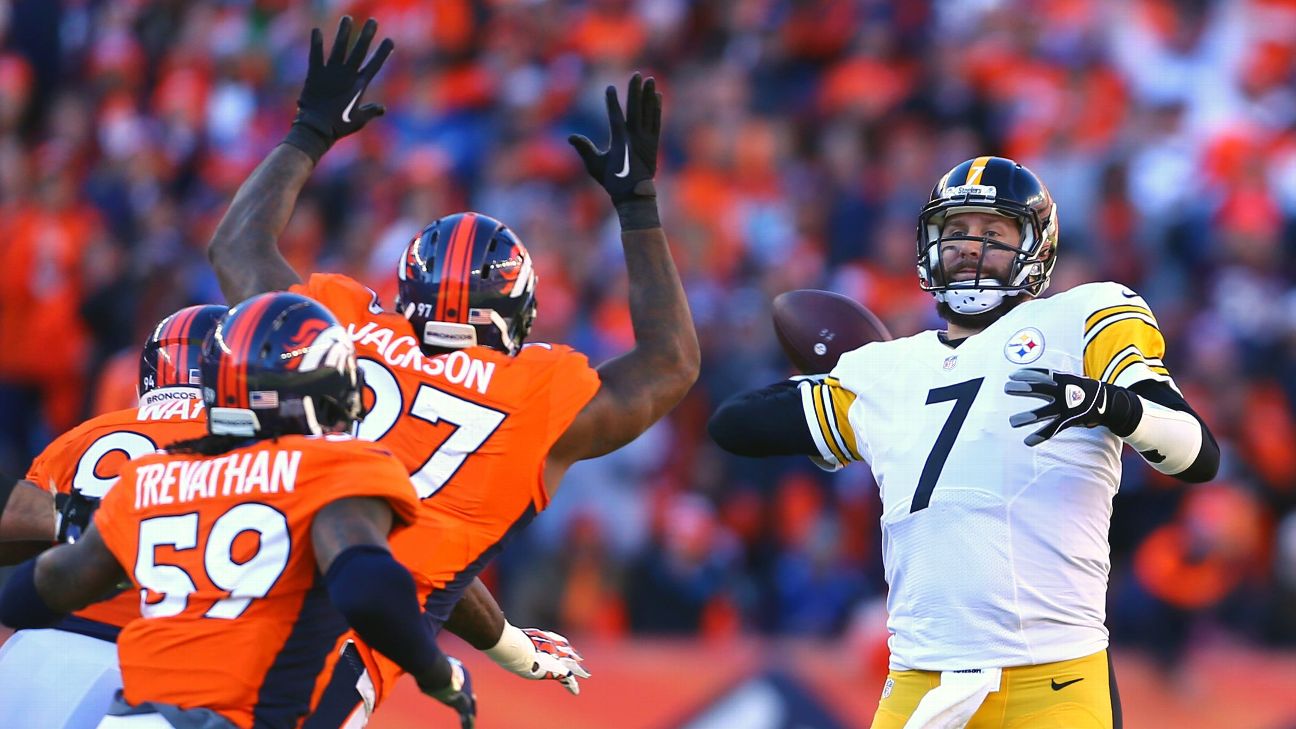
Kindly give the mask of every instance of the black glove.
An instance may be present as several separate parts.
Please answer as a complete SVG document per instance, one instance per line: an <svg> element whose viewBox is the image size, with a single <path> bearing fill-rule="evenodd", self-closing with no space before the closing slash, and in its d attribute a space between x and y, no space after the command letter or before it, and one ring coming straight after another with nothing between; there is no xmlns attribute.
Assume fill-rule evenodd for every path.
<svg viewBox="0 0 1296 729"><path fill-rule="evenodd" d="M424 686L420 680L420 689L426 694L455 710L459 716L461 729L473 729L477 712L476 699L469 670L458 659L447 657L451 670L450 685L437 689Z"/></svg>
<svg viewBox="0 0 1296 729"><path fill-rule="evenodd" d="M360 129L370 120L385 113L385 106L371 103L356 107L368 86L394 48L394 42L385 38L364 68L360 66L376 33L377 23L372 19L366 21L349 56L346 52L353 28L351 16L344 16L339 23L337 36L327 61L323 58L323 37L318 28L312 30L308 72L297 103L298 113L285 142L306 152L315 162L338 140Z"/></svg>
<svg viewBox="0 0 1296 729"><path fill-rule="evenodd" d="M661 122L661 95L655 91L655 80L650 77L645 82L637 72L630 81L627 96L627 114L623 115L614 86L609 86L606 92L611 138L608 150L600 152L589 139L581 135L571 135L568 140L580 155L589 173L608 193L621 219L623 231L659 227L653 179L656 171Z"/></svg>
<svg viewBox="0 0 1296 729"><path fill-rule="evenodd" d="M1041 422L1046 424L1025 438L1025 445L1035 446L1051 438L1059 432L1068 428L1106 426L1119 436L1125 436L1134 430L1142 414L1142 407L1136 395L1123 388L1085 377L1036 368L1023 368L1012 373L1004 388L1005 394L1036 398L1046 401L1045 405L1034 410L1021 412L1011 416L1010 425L1014 428Z"/></svg>
<svg viewBox="0 0 1296 729"><path fill-rule="evenodd" d="M55 540L61 543L75 543L89 527L100 502L99 498L85 496L79 489L74 489L68 494L59 493L55 497L55 505L59 513Z"/></svg>

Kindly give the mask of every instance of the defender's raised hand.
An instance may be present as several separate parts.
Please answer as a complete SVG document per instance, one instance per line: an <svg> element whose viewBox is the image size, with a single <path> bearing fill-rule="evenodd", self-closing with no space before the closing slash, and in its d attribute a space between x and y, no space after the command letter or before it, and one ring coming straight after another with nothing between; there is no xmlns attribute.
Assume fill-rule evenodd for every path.
<svg viewBox="0 0 1296 729"><path fill-rule="evenodd" d="M312 30L308 72L297 103L298 112L286 142L304 151L316 161L338 140L360 129L370 120L385 113L384 105L373 103L359 105L365 90L394 48L393 41L384 38L367 64L361 67L377 29L377 23L372 19L365 22L351 52L347 51L353 28L353 19L345 15L339 23L337 35L326 61L324 57L322 32L317 28Z"/></svg>
<svg viewBox="0 0 1296 729"><path fill-rule="evenodd" d="M581 135L571 135L568 140L580 155L589 174L606 189L621 217L623 230L658 227L653 179L656 171L661 124L662 96L656 91L655 80L650 77L645 81L637 72L631 79L628 87L626 113L622 112L615 87L608 86L606 93L611 139L607 150L601 151L587 138Z"/></svg>

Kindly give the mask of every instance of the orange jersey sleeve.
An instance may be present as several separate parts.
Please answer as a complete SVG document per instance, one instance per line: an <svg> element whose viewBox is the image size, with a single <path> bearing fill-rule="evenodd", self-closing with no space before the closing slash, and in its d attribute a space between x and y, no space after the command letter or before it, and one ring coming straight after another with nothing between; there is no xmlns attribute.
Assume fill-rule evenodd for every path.
<svg viewBox="0 0 1296 729"><path fill-rule="evenodd" d="M384 498L400 521L415 520L418 506L403 467L385 449L344 436L287 436L212 456L160 453L129 462L96 514L96 524L106 544L139 589L137 602L142 618L128 625L117 640L126 701L154 701L215 710L242 728L264 723L291 726L307 711L314 682L336 640L348 627L328 599L312 546L311 525L319 509L336 500L357 497Z"/></svg>
<svg viewBox="0 0 1296 729"><path fill-rule="evenodd" d="M57 438L34 460L26 478L53 492L67 494L75 488L88 497L102 498L110 491L127 461L150 454L173 442L198 437L207 432L199 390L190 388L166 388L150 393L156 396L150 404L97 416ZM121 594L74 613L76 617L120 629L139 615L139 601L133 594ZM93 629L94 634L112 635L112 630Z"/></svg>
<svg viewBox="0 0 1296 729"><path fill-rule="evenodd" d="M311 275L304 283L291 286L288 291L310 297L327 307L339 320L341 324L353 330L372 320L383 321L387 326L398 325L405 320L401 316L384 311L375 292L354 279L341 274L316 273Z"/></svg>

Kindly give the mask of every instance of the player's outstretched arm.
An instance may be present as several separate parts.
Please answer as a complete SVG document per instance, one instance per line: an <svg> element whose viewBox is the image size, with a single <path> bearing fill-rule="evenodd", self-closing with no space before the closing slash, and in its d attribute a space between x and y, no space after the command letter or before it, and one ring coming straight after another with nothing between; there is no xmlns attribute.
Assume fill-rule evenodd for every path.
<svg viewBox="0 0 1296 729"><path fill-rule="evenodd" d="M0 542L35 540L54 541L56 521L56 506L53 494L27 479L14 479L6 474L0 474Z"/></svg>
<svg viewBox="0 0 1296 729"><path fill-rule="evenodd" d="M580 665L583 659L571 646L569 641L560 634L533 628L520 629L508 622L499 604L480 579L474 579L451 613L444 627L484 653L503 668L526 679L557 681L575 696L580 692L578 678L587 678L591 675Z"/></svg>
<svg viewBox="0 0 1296 729"><path fill-rule="evenodd" d="M624 115L613 87L606 89L612 143L606 151L599 151L587 138L574 134L570 139L591 175L609 194L620 219L629 284L629 305L635 341L634 349L598 367L602 386L551 450L551 461L562 465L608 453L630 442L675 406L697 379L700 362L698 342L685 294L659 220L654 184L661 125L661 98L651 77L645 81L636 73L630 81Z"/></svg>
<svg viewBox="0 0 1296 729"><path fill-rule="evenodd" d="M388 551L387 541L393 518L391 508L384 500L373 498L345 498L327 505L317 513L311 527L311 535L319 570L324 576L331 601L363 640L412 675L424 692L456 710L465 729L474 724L476 708L470 677L463 665L442 653L428 624L422 620L413 579L406 568L399 564Z"/></svg>
<svg viewBox="0 0 1296 729"><path fill-rule="evenodd" d="M724 450L737 455L749 457L762 457L796 455L819 457L821 453L814 440L804 414L802 387L814 387L808 380L787 380L767 387L735 395L721 404L712 415L707 424L708 433L716 444Z"/></svg>
<svg viewBox="0 0 1296 729"><path fill-rule="evenodd" d="M57 515L54 498L52 494L28 480L16 480L0 474L0 565L13 565L35 556L55 543Z"/></svg>
<svg viewBox="0 0 1296 729"><path fill-rule="evenodd" d="M326 61L323 52L323 38L319 28L312 31L308 72L298 103L298 114L284 142L276 147L241 186L210 242L208 252L226 299L233 304L262 292L286 289L301 280L277 249L277 240L290 218L298 196L319 159L337 140L362 128L369 120L385 113L382 104L359 104L366 89L395 46L389 38L382 41L368 63L361 67L377 29L377 23L370 18L363 26L353 49L346 53L354 24L348 15L341 20L335 41Z"/></svg>
<svg viewBox="0 0 1296 729"><path fill-rule="evenodd" d="M82 608L108 595L127 576L101 538L96 528L91 527L77 543L53 548L16 568L0 593L0 621L12 628L34 628L52 625L68 613Z"/></svg>

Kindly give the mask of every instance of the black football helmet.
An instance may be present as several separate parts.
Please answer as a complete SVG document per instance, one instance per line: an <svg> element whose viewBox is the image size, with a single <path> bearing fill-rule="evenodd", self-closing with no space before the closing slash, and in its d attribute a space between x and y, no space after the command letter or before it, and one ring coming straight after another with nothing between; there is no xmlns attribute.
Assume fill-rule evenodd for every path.
<svg viewBox="0 0 1296 729"><path fill-rule="evenodd" d="M532 326L537 310L535 293L537 280L528 251L517 236L498 220L478 213L468 212L443 217L426 226L408 245L399 263L396 309L412 323L423 350L430 355L440 350L483 345L511 355L519 351Z"/></svg>
<svg viewBox="0 0 1296 729"><path fill-rule="evenodd" d="M363 415L361 397L363 382L356 366L355 350L349 335L327 308L310 298L284 291L257 295L229 309L204 344L202 356L203 392L210 434L263 438L289 434L317 435L345 431Z"/></svg>
<svg viewBox="0 0 1296 729"><path fill-rule="evenodd" d="M1024 293L1038 297L1046 288L1056 260L1058 244L1058 226L1056 206L1046 187L1034 173L1011 159L983 155L961 163L945 174L932 189L929 203L922 209L917 228L917 268L921 287L963 314L974 314L995 309L1004 297ZM1002 248L1014 252L1016 257L1007 281L985 281L979 269L973 281L953 282L945 270L940 253L942 243L952 240L969 240L981 243L983 254L987 248ZM952 213L989 212L1017 219L1023 234L1019 245L989 237L964 235L941 237L946 217Z"/></svg>
<svg viewBox="0 0 1296 729"><path fill-rule="evenodd" d="M137 395L141 396L157 388L173 386L200 386L202 381L200 360L203 341L229 309L223 305L199 305L182 309L161 320L153 330L145 344L141 353L137 386Z"/></svg>

